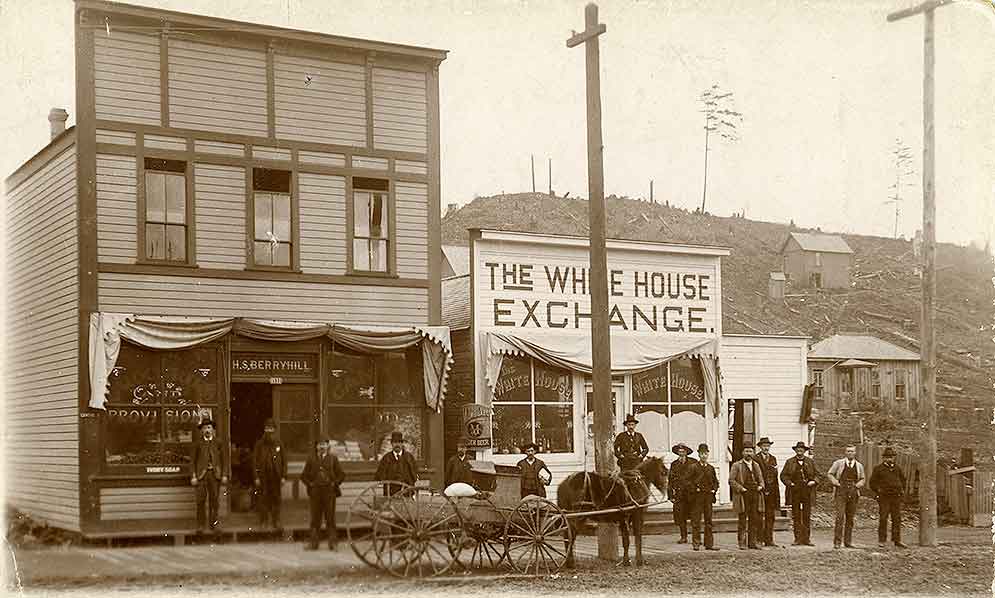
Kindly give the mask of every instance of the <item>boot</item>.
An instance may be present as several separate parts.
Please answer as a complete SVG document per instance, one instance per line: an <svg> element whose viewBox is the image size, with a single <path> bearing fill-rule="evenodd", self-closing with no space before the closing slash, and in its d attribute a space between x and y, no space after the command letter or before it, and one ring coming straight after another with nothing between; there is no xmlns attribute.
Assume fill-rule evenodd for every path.
<svg viewBox="0 0 995 598"><path fill-rule="evenodd" d="M311 550L317 550L319 545L319 539L318 534L316 530L311 531L310 541L308 549Z"/></svg>

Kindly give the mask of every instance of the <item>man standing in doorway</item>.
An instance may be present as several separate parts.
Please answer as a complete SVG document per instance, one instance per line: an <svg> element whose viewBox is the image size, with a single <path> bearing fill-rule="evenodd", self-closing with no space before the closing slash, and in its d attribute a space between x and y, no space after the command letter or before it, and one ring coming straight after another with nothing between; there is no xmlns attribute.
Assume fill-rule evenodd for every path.
<svg viewBox="0 0 995 598"><path fill-rule="evenodd" d="M322 435L315 450L306 462L300 479L306 487L309 499L311 535L309 549L316 550L319 544L322 521L324 521L328 532L328 545L330 550L335 550L337 542L337 534L335 523L336 498L341 495L340 486L345 476L337 457L332 453L330 440L327 435Z"/></svg>
<svg viewBox="0 0 995 598"><path fill-rule="evenodd" d="M865 484L865 474L863 465L855 459L856 453L856 446L850 445L845 448L845 458L836 460L828 471L827 476L834 489L835 524L834 539L834 549L841 549L841 543L852 549L852 534L854 523L854 517L859 499L860 490Z"/></svg>
<svg viewBox="0 0 995 598"><path fill-rule="evenodd" d="M776 457L769 452L772 442L768 437L762 437L757 444L760 450L755 459L759 464L763 473L764 489L764 511L761 523L761 532L760 537L764 545L770 547L777 547L774 538L774 523L776 513L780 506L780 487L778 481L778 470Z"/></svg>
<svg viewBox="0 0 995 598"><path fill-rule="evenodd" d="M376 474L377 481L392 482L384 484L384 496L391 496L402 491L402 486L398 482L412 486L417 482L417 467L413 456L405 450L403 434L399 431L394 431L391 435L392 450L381 458Z"/></svg>
<svg viewBox="0 0 995 598"><path fill-rule="evenodd" d="M531 495L546 497L545 486L549 484L552 478L552 474L544 462L536 457L538 446L533 442L529 442L520 448L526 453L526 457L518 462L521 478L520 494L521 498Z"/></svg>
<svg viewBox="0 0 995 598"><path fill-rule="evenodd" d="M794 540L793 545L801 545L814 546L811 540L810 532L811 528L811 511L814 505L818 475L814 461L805 455L809 448L800 440L793 448L797 455L787 461L781 472L780 478L786 487L786 502L792 506L792 513Z"/></svg>
<svg viewBox="0 0 995 598"><path fill-rule="evenodd" d="M636 431L637 419L631 414L626 417L624 423L626 430L616 436L614 443L614 453L621 471L635 470L643 461L649 451L647 443L643 435Z"/></svg>
<svg viewBox="0 0 995 598"><path fill-rule="evenodd" d="M730 473L730 484L734 511L738 517L737 536L739 549L760 549L758 542L760 538L760 520L764 511L763 502L763 492L764 488L763 473L759 464L754 460L753 447L749 445L745 445L742 450L742 459L733 464Z"/></svg>
<svg viewBox="0 0 995 598"><path fill-rule="evenodd" d="M264 424L264 435L256 444L253 451L254 484L259 494L259 526L265 526L268 518L274 529L281 529L280 517L282 492L282 485L287 473L287 466L281 441L275 435L276 427L272 419L267 419Z"/></svg>
<svg viewBox="0 0 995 598"><path fill-rule="evenodd" d="M445 472L445 482L446 486L456 483L465 483L473 486L473 478L471 468L470 459L467 452L467 442L466 438L462 437L457 442L457 454L449 459Z"/></svg>
<svg viewBox="0 0 995 598"><path fill-rule="evenodd" d="M196 490L198 533L205 533L209 529L217 534L219 525L218 514L220 486L227 484L226 467L224 461L224 452L215 435L215 423L208 418L201 421L198 427L202 436L194 443L192 458L193 471L190 483L195 486Z"/></svg>
<svg viewBox="0 0 995 598"><path fill-rule="evenodd" d="M698 448L699 458L693 478L693 484L689 490L691 509L692 533L693 550L698 551L701 546L701 523L704 518L704 545L707 550L720 550L714 546L712 514L718 488L718 481L715 469L708 461L709 449L707 444L701 443Z"/></svg>
<svg viewBox="0 0 995 598"><path fill-rule="evenodd" d="M891 535L895 546L899 548L908 548L901 540L901 510L906 480L902 470L895 463L896 451L891 447L887 447L883 454L883 463L878 465L873 469L869 484L871 490L876 494L879 505L879 520L878 533L879 547L884 547L887 541L888 519L891 518Z"/></svg>
<svg viewBox="0 0 995 598"><path fill-rule="evenodd" d="M690 447L683 443L672 446L672 451L679 456L671 465L668 477L668 496L673 504L673 518L680 530L679 544L688 543L688 529L687 522L690 516L689 491L695 472L696 461L688 456L691 452Z"/></svg>

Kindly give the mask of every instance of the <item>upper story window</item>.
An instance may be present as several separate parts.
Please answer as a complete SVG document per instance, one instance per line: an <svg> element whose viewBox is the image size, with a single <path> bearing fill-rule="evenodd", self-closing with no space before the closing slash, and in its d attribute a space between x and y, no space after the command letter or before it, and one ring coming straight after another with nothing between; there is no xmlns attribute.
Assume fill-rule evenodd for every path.
<svg viewBox="0 0 995 598"><path fill-rule="evenodd" d="M878 367L874 367L870 372L871 380L871 396L874 398L880 398L881 394L881 382L880 371Z"/></svg>
<svg viewBox="0 0 995 598"><path fill-rule="evenodd" d="M389 273L390 229L389 181L380 179L353 177L353 193L352 270L359 271Z"/></svg>
<svg viewBox="0 0 995 598"><path fill-rule="evenodd" d="M895 399L906 399L906 371L902 369L895 369Z"/></svg>
<svg viewBox="0 0 995 598"><path fill-rule="evenodd" d="M815 264L817 267L821 267L823 265L822 260L822 253L820 252L815 252Z"/></svg>
<svg viewBox="0 0 995 598"><path fill-rule="evenodd" d="M812 383L814 390L814 398L820 401L823 397L823 370L819 369L815 369L811 371L812 377L811 383Z"/></svg>
<svg viewBox="0 0 995 598"><path fill-rule="evenodd" d="M173 160L146 158L144 162L145 174L145 203L144 220L145 248L144 259L154 261L187 262L187 237L188 231L186 185L186 162Z"/></svg>
<svg viewBox="0 0 995 598"><path fill-rule="evenodd" d="M258 168L254 168L252 177L253 185L253 266L290 268L292 264L293 244L293 223L291 197L291 173L287 171Z"/></svg>

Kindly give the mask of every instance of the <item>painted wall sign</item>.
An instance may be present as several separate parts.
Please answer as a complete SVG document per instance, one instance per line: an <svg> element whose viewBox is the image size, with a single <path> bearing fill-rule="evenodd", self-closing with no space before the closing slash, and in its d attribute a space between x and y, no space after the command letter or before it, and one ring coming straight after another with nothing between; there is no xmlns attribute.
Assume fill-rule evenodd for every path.
<svg viewBox="0 0 995 598"><path fill-rule="evenodd" d="M178 466L148 466L144 469L146 473L179 473L182 469Z"/></svg>
<svg viewBox="0 0 995 598"><path fill-rule="evenodd" d="M491 409L486 406L478 404L465 404L462 410L463 432L466 438L468 448L474 449L483 448L490 448L492 444L491 421Z"/></svg>
<svg viewBox="0 0 995 598"><path fill-rule="evenodd" d="M232 374L236 376L248 376L268 379L288 377L315 377L317 370L317 356L313 354L277 354L255 353L233 353L231 364Z"/></svg>

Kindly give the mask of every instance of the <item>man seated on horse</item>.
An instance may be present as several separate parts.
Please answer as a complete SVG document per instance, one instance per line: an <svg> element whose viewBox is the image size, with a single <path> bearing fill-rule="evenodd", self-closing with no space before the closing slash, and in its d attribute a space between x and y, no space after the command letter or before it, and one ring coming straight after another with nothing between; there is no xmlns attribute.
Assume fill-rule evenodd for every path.
<svg viewBox="0 0 995 598"><path fill-rule="evenodd" d="M677 543L688 543L688 529L687 522L690 516L689 490L694 486L694 479L697 473L696 460L688 456L693 451L685 444L681 442L672 447L672 450L679 458L672 462L669 473L668 488L668 497L673 504L673 518L680 530L680 538Z"/></svg>
<svg viewBox="0 0 995 598"><path fill-rule="evenodd" d="M544 462L535 456L538 449L537 443L529 442L520 447L527 457L519 461L517 465L521 473L521 498L531 495L535 495L545 498L546 494L545 486L551 482L552 474Z"/></svg>
<svg viewBox="0 0 995 598"><path fill-rule="evenodd" d="M614 442L614 453L621 471L633 470L638 467L650 451L644 436L635 430L638 421L631 413L624 421L626 430L617 435Z"/></svg>

